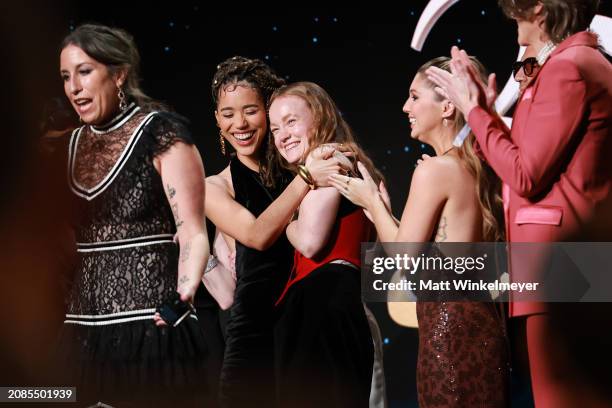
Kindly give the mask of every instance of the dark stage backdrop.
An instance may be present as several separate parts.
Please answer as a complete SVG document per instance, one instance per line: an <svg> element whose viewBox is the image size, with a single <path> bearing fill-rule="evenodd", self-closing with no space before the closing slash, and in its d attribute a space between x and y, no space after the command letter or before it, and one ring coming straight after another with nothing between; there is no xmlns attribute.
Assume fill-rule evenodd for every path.
<svg viewBox="0 0 612 408"><path fill-rule="evenodd" d="M21 172L25 162L19 158L36 136L36 127L44 102L54 96L64 95L58 71L58 45L64 35L80 23L95 22L122 27L134 35L142 56L143 88L152 96L168 103L189 119L208 174L219 172L227 163L220 153L210 92L211 79L218 62L235 55L262 58L289 81L308 80L320 84L332 95L363 145L386 176L395 214L401 215L417 157L431 150L411 139L407 117L401 110L417 67L431 58L448 54L452 45L458 45L475 55L493 72L497 72L500 88L506 82L518 51L515 24L504 17L494 1L459 1L442 16L427 38L422 53L411 50L410 42L419 17L428 1L388 2L351 2L344 5L285 2L273 8L266 2L238 3L234 2L180 1L137 2L108 0L66 3L31 4L24 2L2 4L3 47L11 56L3 82L15 100L9 100L4 108L19 107L12 115L8 128L20 137L9 138L7 149L16 154L5 155L1 176L9 191L23 190ZM417 344L417 331L397 326L388 316L385 304L371 304L383 333L389 400L392 407L416 407L415 371ZM528 406L528 389L520 386L522 377L516 376L515 406ZM604 1L599 14L610 15L610 1Z"/></svg>

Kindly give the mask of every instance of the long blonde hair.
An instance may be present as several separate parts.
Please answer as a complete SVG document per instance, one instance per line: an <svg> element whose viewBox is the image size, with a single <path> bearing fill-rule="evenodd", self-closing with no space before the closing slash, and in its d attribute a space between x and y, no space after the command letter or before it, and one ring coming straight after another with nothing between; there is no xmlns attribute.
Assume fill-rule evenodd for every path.
<svg viewBox="0 0 612 408"><path fill-rule="evenodd" d="M476 192L483 218L482 233L484 241L503 241L505 237L503 214L503 204L501 196L501 181L489 166L479 158L475 150L476 139L471 131L458 151L460 158L470 173L475 177L477 183ZM417 72L425 77L424 72L429 68L433 66L450 72L450 57L439 57L426 62ZM482 81L486 83L487 74L484 66L474 57L469 58L479 74ZM456 109L454 117L455 131L457 132L466 124L462 113ZM437 97L442 101L442 97L436 93ZM435 86L429 81L431 87Z"/></svg>
<svg viewBox="0 0 612 408"><path fill-rule="evenodd" d="M383 175L378 171L369 157L356 141L354 134L347 122L345 121L336 105L328 93L318 85L312 82L296 82L279 88L272 94L269 104L271 105L274 100L282 96L296 96L305 101L313 116L314 127L312 136L309 142L309 148L302 157L306 158L308 154L321 145L329 143L341 143L353 152L356 160L361 161L377 184L384 179ZM295 172L295 165L288 164L282 157L275 147L273 141L268 144L267 160L272 161L277 161L284 167Z"/></svg>

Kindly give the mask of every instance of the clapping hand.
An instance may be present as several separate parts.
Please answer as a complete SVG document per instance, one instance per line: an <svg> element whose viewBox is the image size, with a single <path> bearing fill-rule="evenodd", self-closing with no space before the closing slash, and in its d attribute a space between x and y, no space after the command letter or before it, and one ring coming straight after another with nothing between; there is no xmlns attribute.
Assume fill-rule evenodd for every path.
<svg viewBox="0 0 612 408"><path fill-rule="evenodd" d="M453 46L451 50L451 54L452 58L450 64L451 72L446 71L437 67L431 67L426 70L426 74L428 79L436 85L435 91L452 102L463 114L465 118L474 107L480 106L486 109L491 109L497 97L495 73L489 76L487 84L482 83L479 75L465 51Z"/></svg>

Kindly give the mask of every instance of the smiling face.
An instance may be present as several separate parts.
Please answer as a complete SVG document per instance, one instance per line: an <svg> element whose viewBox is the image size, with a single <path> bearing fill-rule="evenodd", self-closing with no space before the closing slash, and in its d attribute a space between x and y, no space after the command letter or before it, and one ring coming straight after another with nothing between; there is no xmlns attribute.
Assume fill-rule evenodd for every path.
<svg viewBox="0 0 612 408"><path fill-rule="evenodd" d="M443 126L442 122L444 118L444 109L445 101L438 97L433 88L423 74L418 73L415 77L410 87L409 96L403 107L403 111L408 114L411 128L411 137L423 142L428 143L430 135L434 133Z"/></svg>
<svg viewBox="0 0 612 408"><path fill-rule="evenodd" d="M249 157L259 157L259 151L267 131L267 123L265 107L260 94L247 83L230 84L220 89L217 108L215 115L217 122L225 139L229 142L239 155Z"/></svg>
<svg viewBox="0 0 612 408"><path fill-rule="evenodd" d="M297 163L303 160L304 153L308 151L310 144L310 140L314 127L314 119L312 113L305 100L297 96L291 95L277 97L272 103L269 111L271 131L273 135L275 145L279 152L288 163L293 164Z"/></svg>
<svg viewBox="0 0 612 408"><path fill-rule="evenodd" d="M120 71L115 74L111 73L107 66L92 58L76 45L68 45L62 51L60 57L60 73L64 83L64 90L73 107L83 122L87 124L98 125L105 123L117 113L119 105L118 90L123 84L125 77L125 71Z"/></svg>

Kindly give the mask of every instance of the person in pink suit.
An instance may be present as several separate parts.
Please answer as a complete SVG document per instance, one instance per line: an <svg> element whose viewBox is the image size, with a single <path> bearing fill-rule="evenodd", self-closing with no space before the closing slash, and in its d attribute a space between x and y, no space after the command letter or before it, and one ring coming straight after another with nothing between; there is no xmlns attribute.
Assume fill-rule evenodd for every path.
<svg viewBox="0 0 612 408"><path fill-rule="evenodd" d="M598 50L598 37L587 29L599 6L599 0L498 0L505 14L516 21L518 26L518 44L535 48L541 69L523 92L516 107L511 130L489 107L495 95L495 76L491 75L486 85L477 81L465 51L452 47L452 74L431 67L427 72L428 76L464 115L475 136L484 157L504 183L503 194L508 242L550 242L575 240L585 226L593 223L593 217L604 206L609 206L612 199L612 66ZM554 343L550 330L550 317L547 303L538 302L510 302L510 317L524 317L535 407L567 407L575 393L569 370L558 370L558 356L550 351L550 345ZM526 270L536 271L535 267L511 255L511 276L525 278Z"/></svg>

